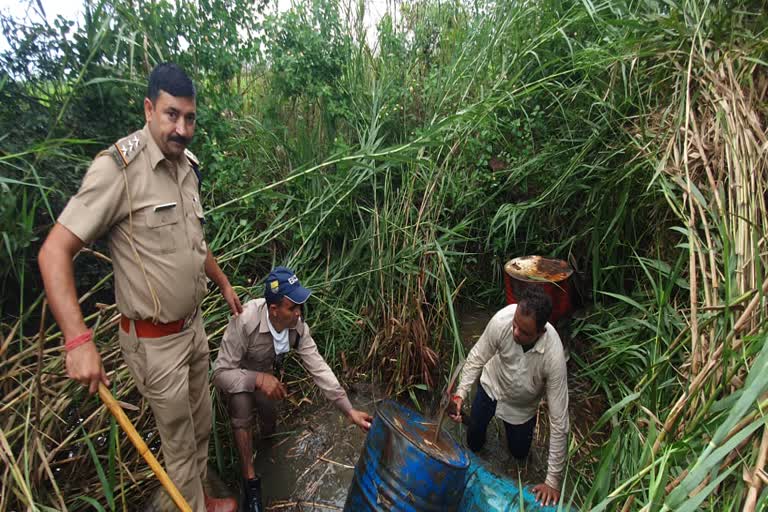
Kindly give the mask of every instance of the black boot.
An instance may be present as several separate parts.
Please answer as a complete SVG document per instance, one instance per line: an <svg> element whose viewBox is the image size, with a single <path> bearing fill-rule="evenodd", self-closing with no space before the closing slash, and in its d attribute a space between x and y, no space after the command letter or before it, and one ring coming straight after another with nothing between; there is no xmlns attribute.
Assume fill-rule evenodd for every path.
<svg viewBox="0 0 768 512"><path fill-rule="evenodd" d="M256 478L243 481L242 486L240 509L243 512L263 512L260 478L257 476Z"/></svg>

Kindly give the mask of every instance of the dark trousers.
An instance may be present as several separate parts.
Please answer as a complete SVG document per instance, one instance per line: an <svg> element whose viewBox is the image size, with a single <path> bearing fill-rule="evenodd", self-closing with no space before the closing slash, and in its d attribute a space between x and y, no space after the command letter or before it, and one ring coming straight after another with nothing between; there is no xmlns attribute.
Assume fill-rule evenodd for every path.
<svg viewBox="0 0 768 512"><path fill-rule="evenodd" d="M485 391L482 385L478 383L476 395L472 404L469 426L467 432L467 445L474 452L479 451L485 443L487 427L495 413L497 402L491 399ZM526 422L520 425L513 425L504 421L508 447L512 456L519 460L525 459L528 455L532 441L536 422L536 415Z"/></svg>

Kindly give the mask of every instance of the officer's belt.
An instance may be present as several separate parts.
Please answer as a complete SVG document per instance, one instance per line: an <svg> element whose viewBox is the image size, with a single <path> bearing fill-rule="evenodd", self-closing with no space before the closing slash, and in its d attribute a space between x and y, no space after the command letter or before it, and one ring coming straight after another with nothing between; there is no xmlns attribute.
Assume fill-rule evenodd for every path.
<svg viewBox="0 0 768 512"><path fill-rule="evenodd" d="M130 323L133 322L137 338L157 338L178 333L188 327L195 315L192 315L188 318L166 323L154 323L148 320L134 320L130 319L125 316L121 316L120 325L124 332L130 333Z"/></svg>

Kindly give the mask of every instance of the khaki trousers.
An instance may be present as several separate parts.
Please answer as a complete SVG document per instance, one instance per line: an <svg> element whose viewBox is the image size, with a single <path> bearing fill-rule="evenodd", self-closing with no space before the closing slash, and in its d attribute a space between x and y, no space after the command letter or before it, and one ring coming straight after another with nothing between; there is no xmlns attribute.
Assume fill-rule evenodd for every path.
<svg viewBox="0 0 768 512"><path fill-rule="evenodd" d="M254 411L258 412L259 418L260 435L262 438L274 434L277 418L277 401L269 398L260 389L253 392L244 392L231 394L223 393L227 400L232 428L250 430L253 428L253 421Z"/></svg>
<svg viewBox="0 0 768 512"><path fill-rule="evenodd" d="M208 444L212 424L211 400L208 382L209 364L209 347L199 310L190 326L179 333L158 338L136 338L133 321L130 325L130 332L126 333L119 329L119 340L123 356L139 390L152 408L161 441L165 468L169 476L195 512L205 512L203 488L207 468Z"/></svg>

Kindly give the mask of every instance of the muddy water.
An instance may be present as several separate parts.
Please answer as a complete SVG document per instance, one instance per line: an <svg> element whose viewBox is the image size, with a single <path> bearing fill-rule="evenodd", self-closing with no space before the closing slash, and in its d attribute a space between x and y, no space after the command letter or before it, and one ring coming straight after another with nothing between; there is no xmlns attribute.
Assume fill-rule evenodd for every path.
<svg viewBox="0 0 768 512"><path fill-rule="evenodd" d="M468 350L475 344L482 334L486 326L495 312L487 309L479 309L474 308L459 311L458 318L460 335L464 341L464 347Z"/></svg>
<svg viewBox="0 0 768 512"><path fill-rule="evenodd" d="M272 507L277 510L335 510L343 507L357 460L365 440L365 434L357 427L351 424L329 403L319 397L317 405L305 405L286 418L280 430L285 434L256 445L255 470L261 475L264 504L268 510ZM357 393L350 393L350 400L355 408L373 413L373 399L371 389L363 385L356 385Z"/></svg>

